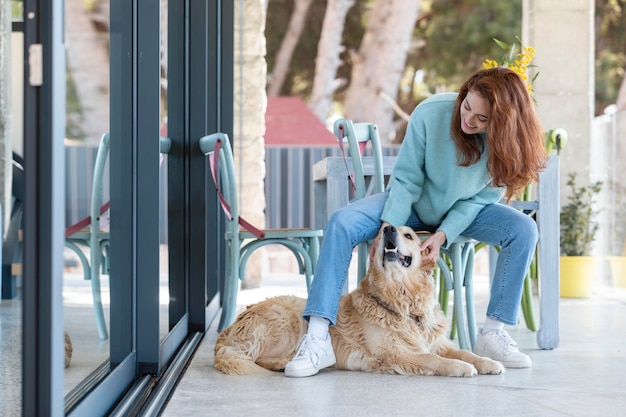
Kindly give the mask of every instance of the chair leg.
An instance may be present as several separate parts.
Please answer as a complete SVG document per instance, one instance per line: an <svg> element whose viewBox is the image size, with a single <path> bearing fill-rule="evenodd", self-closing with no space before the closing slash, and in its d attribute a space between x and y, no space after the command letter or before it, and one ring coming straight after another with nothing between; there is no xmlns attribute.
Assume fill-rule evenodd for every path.
<svg viewBox="0 0 626 417"><path fill-rule="evenodd" d="M91 285L93 300L94 300L93 305L96 322L100 340L104 340L108 339L108 334L101 298L100 269L100 257L92 257L91 274ZM92 251L99 250L101 248L91 248Z"/></svg>
<svg viewBox="0 0 626 417"><path fill-rule="evenodd" d="M533 303L532 283L531 278L538 278L537 267L538 248L535 248L535 254L531 264L529 273L526 275L522 294L521 307L523 315L527 328L532 331L537 331L538 328L535 317ZM490 282L491 284L493 277L493 272L495 271L495 267L499 251L499 248L491 246L489 248L489 260Z"/></svg>
<svg viewBox="0 0 626 417"><path fill-rule="evenodd" d="M93 306L99 337L102 341L108 339L108 332L101 299L100 294L101 291L100 286L100 281L99 274L97 274L97 279L92 277L91 282L92 293L94 300Z"/></svg>
<svg viewBox="0 0 626 417"><path fill-rule="evenodd" d="M220 321L218 327L218 331L220 332L233 323L236 315L237 299L237 295L239 283L238 271L240 266L237 264L239 257L229 253L229 259L227 259L224 283L224 288L222 292L222 313L220 317Z"/></svg>
<svg viewBox="0 0 626 417"><path fill-rule="evenodd" d="M357 286L359 282L360 283L365 276L367 267L368 253L368 244L364 242L358 245L358 263L357 282Z"/></svg>
<svg viewBox="0 0 626 417"><path fill-rule="evenodd" d="M464 276L465 296L466 302L467 326L469 335L470 347L472 351L476 341L477 331L473 293L473 279L474 257L475 254L473 244L467 242L465 245L463 258L466 264L464 271L465 271Z"/></svg>
<svg viewBox="0 0 626 417"><path fill-rule="evenodd" d="M530 273L525 277L521 305L524 318L527 328L532 331L536 331L538 327L537 326L534 314L533 304L532 283Z"/></svg>
<svg viewBox="0 0 626 417"><path fill-rule="evenodd" d="M319 237L310 237L308 247L307 249L309 254L311 264L312 276L307 276L306 280L307 288L307 293L310 291L311 282L314 277L317 263L319 255Z"/></svg>
<svg viewBox="0 0 626 417"><path fill-rule="evenodd" d="M446 259L451 258L447 255L443 255L438 258L437 262L440 279L440 288L439 301L443 312L447 316L448 312L449 296L449 291L453 290L453 277L450 268ZM455 311L453 306L450 335L450 339L456 339L456 318Z"/></svg>
<svg viewBox="0 0 626 417"><path fill-rule="evenodd" d="M85 280L90 280L93 300L93 305L97 329L100 339L104 340L108 339L108 334L101 298L99 270L94 271L94 267L91 267L83 251L73 242L69 241L65 241L65 246L73 251L78 256L82 266Z"/></svg>
<svg viewBox="0 0 626 417"><path fill-rule="evenodd" d="M436 273L434 278L439 284L439 298L438 298L440 306L444 314L447 315L448 309L449 293L445 283L446 283L441 267L437 268Z"/></svg>
<svg viewBox="0 0 626 417"><path fill-rule="evenodd" d="M463 297L463 286L462 271L464 271L461 249L462 249L460 244L453 244L451 248L451 255L453 275L454 299L454 304L455 320L457 324L457 329L460 349L468 350L468 337L465 325L465 319Z"/></svg>

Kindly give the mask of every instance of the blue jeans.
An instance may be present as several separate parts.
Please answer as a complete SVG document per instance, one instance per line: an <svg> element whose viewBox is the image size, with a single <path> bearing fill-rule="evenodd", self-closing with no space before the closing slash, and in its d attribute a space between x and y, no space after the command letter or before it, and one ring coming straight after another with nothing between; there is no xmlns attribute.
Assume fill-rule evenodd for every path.
<svg viewBox="0 0 626 417"><path fill-rule="evenodd" d="M537 226L533 219L521 212L503 204L492 204L484 207L462 235L501 248L496 265L486 317L511 325L517 324L518 311L523 289L523 282L533 256L538 237ZM350 265L353 250L359 243L375 238L381 225L380 216L388 194L384 192L355 201L332 214L326 226L314 277L302 317L317 316L327 318L334 326L336 319L339 302ZM413 211L406 224L414 229L435 231L436 227L424 225Z"/></svg>

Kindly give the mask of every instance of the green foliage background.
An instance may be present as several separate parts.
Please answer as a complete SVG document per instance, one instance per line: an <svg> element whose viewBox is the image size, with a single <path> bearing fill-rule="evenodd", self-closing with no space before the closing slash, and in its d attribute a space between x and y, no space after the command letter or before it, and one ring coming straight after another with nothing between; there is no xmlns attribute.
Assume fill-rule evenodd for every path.
<svg viewBox="0 0 626 417"><path fill-rule="evenodd" d="M596 115L601 114L608 105L615 103L626 69L626 0L595 0L596 12L595 29L596 33L595 54L595 97Z"/></svg>
<svg viewBox="0 0 626 417"><path fill-rule="evenodd" d="M504 52L493 42L493 37L509 43L521 36L522 0L495 1L491 0L422 0L420 14L415 30L414 45L407 58L407 65L404 84L400 86L399 105L409 113L426 95L445 90L456 90L461 82L472 72L480 68L484 58L500 59ZM624 11L626 0L596 0L596 113L600 114L606 106L615 102L626 66L626 36ZM287 81L282 91L283 95L297 95L307 99L311 91L315 67L315 60L326 4L326 0L315 0L311 6L304 31L294 55ZM343 36L344 49L341 55L343 63L338 72L338 77L349 81L351 68L349 51L358 49L367 21L367 13L374 0L357 0L348 14ZM276 53L287 27L293 6L293 0L269 0L266 29L268 69L270 73ZM414 76L419 69L423 75L423 84L418 88L413 84ZM341 102L344 90L339 89L334 99Z"/></svg>

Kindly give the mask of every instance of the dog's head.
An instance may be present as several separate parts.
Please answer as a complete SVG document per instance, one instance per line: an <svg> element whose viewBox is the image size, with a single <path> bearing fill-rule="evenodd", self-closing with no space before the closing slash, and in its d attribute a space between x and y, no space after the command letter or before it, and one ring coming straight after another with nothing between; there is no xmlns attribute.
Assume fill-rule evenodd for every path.
<svg viewBox="0 0 626 417"><path fill-rule="evenodd" d="M410 228L405 226L395 227L387 223L383 223L375 240L370 255L370 269L374 271L383 273L387 277L402 281L418 279L424 276L429 276L435 266L434 261L422 261L421 241L417 233Z"/></svg>

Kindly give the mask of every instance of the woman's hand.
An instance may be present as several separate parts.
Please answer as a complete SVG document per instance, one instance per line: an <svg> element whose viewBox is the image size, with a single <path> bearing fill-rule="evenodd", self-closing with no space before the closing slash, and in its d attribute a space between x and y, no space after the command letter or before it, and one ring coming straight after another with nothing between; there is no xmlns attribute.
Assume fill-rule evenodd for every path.
<svg viewBox="0 0 626 417"><path fill-rule="evenodd" d="M421 248L423 255L422 260L431 260L436 263L439 257L441 244L442 246L446 240L446 236L444 232L439 230L422 242Z"/></svg>

